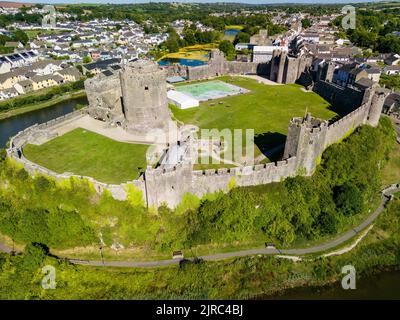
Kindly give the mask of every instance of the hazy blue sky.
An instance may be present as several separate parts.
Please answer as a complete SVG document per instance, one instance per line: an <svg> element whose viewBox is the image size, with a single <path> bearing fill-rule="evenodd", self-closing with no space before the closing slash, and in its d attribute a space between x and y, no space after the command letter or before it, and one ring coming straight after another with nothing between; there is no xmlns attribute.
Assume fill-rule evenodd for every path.
<svg viewBox="0 0 400 320"><path fill-rule="evenodd" d="M283 3L345 3L368 2L381 2L385 0L372 1L364 0L327 0L227 0L223 1L207 0L180 0L176 1L166 0L154 0L153 2L196 2L200 3L209 2L215 3L216 2L226 2L245 3L260 4ZM9 1L22 2L45 3L114 3L118 4L125 3L136 3L151 2L144 0L41 0L37 1L33 0L11 0Z"/></svg>

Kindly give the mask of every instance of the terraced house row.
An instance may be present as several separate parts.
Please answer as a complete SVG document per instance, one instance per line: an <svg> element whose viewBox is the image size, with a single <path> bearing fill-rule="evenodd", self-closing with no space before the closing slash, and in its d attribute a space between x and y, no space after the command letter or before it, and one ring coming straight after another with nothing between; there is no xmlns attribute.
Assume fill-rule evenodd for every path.
<svg viewBox="0 0 400 320"><path fill-rule="evenodd" d="M10 98L30 92L62 84L79 80L81 76L81 74L77 68L68 65L60 61L48 59L36 62L28 66L21 67L6 73L0 74L0 100L4 100Z"/></svg>

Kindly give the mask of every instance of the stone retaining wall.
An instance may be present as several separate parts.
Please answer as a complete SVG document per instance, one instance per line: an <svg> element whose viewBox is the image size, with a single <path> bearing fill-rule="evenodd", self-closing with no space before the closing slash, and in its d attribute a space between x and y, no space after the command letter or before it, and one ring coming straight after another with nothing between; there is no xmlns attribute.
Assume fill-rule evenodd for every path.
<svg viewBox="0 0 400 320"><path fill-rule="evenodd" d="M375 119L380 115L383 103L382 95L371 99L343 118L328 126L328 122L312 118L303 119L297 118L292 119L285 148L286 159L278 162L245 167L202 170L194 170L191 164L181 163L168 170L161 168L153 169L149 167L139 179L118 185L106 184L91 178L68 173L58 174L29 161L22 154L23 146L40 133L47 133L49 129L62 123L84 115L88 110L83 109L39 125L35 125L19 133L11 139L10 146L7 150L8 156L23 164L27 171L33 174L37 173L55 177L57 180L75 177L86 179L93 184L97 192L101 193L105 190L109 191L116 200L125 200L128 196L128 185L133 185L142 192L144 202L149 206L158 206L164 203L171 207L175 207L181 200L185 193L191 193L201 197L206 194L218 191L226 191L233 186L251 186L281 181L285 178L299 174L311 175L317 164L317 160L321 155L325 148L341 139L351 130L365 123L376 125Z"/></svg>

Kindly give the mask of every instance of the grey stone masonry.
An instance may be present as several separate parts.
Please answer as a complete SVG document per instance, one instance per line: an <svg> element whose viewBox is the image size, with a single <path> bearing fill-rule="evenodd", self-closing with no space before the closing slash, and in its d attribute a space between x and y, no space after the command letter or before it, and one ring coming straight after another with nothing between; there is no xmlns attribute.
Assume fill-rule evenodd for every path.
<svg viewBox="0 0 400 320"><path fill-rule="evenodd" d="M159 68L155 62L139 60L123 66L120 74L122 95L123 110L125 117L124 127L128 130L140 134L146 134L151 130L158 129L165 130L168 123L171 119L168 105L166 83L166 71Z"/></svg>
<svg viewBox="0 0 400 320"><path fill-rule="evenodd" d="M58 179L66 179L74 176L91 181L98 193L109 190L115 199L124 200L129 197L128 191L133 186L142 193L143 199L147 206L158 206L164 203L173 208L179 204L186 192L201 197L208 193L219 191L227 191L233 186L251 186L281 181L286 178L300 174L309 176L313 173L324 150L330 145L339 141L349 133L361 125L366 124L377 127L387 93L379 92L375 86L363 91L356 88L342 88L327 81L331 76L331 66L324 70L323 79L316 82L314 90L333 103L339 103L349 108L350 113L333 123L315 118L308 114L303 118L293 118L289 125L283 160L272 163L241 167L203 170L193 170L193 164L182 161L167 168L160 167L155 169L149 166L143 175L136 180L119 185L110 185L99 182L89 177L83 177L68 173L58 174L29 161L23 157L23 148L26 143L42 139L48 139L49 128L87 113L106 121L114 121L118 119L125 128L144 135L154 129L162 129L171 120L166 98L166 70L160 69L153 61L139 61L123 66L120 72L109 75L101 75L85 81L90 107L50 121L44 124L32 126L13 137L7 152L8 156L23 164L29 172L54 176ZM258 70L257 64L228 62L218 50L212 52L210 61L208 65L188 69L188 75L194 79L213 77L224 74L254 72ZM270 80L281 82L293 82L310 63L307 57L290 57L275 50L269 69Z"/></svg>

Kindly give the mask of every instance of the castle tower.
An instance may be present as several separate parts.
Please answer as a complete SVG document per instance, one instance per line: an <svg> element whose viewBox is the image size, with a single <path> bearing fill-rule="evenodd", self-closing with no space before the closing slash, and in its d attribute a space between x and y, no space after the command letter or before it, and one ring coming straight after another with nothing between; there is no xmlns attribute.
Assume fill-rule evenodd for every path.
<svg viewBox="0 0 400 320"><path fill-rule="evenodd" d="M298 59L298 65L296 77L296 80L300 78L303 72L306 70L307 64L308 63L306 58L302 53Z"/></svg>
<svg viewBox="0 0 400 320"><path fill-rule="evenodd" d="M93 118L102 120L108 122L121 122L124 118L121 102L121 95L120 80L118 72L110 75L105 75L101 73L95 77L85 80L84 84L89 104L89 113Z"/></svg>
<svg viewBox="0 0 400 320"><path fill-rule="evenodd" d="M286 60L284 73L283 76L283 83L295 83L297 80L299 64L301 58L291 57L288 56Z"/></svg>
<svg viewBox="0 0 400 320"><path fill-rule="evenodd" d="M168 123L171 119L168 107L166 81L166 71L159 68L155 62L139 60L123 66L120 76L122 95L122 102L125 119L124 128L139 135L145 135L151 130L157 129L166 130Z"/></svg>
<svg viewBox="0 0 400 320"><path fill-rule="evenodd" d="M227 72L226 60L223 52L218 49L212 49L210 53L210 58L209 62L210 68L210 72L209 77L221 76L222 75L226 74Z"/></svg>
<svg viewBox="0 0 400 320"><path fill-rule="evenodd" d="M322 73L321 80L325 81L332 82L334 70L335 68L334 64L331 62L329 62L325 64L322 69Z"/></svg>
<svg viewBox="0 0 400 320"><path fill-rule="evenodd" d="M283 83L283 79L285 67L286 62L287 54L286 52L281 52L280 55L279 59L279 63L277 75L276 82L279 83Z"/></svg>
<svg viewBox="0 0 400 320"><path fill-rule="evenodd" d="M281 51L279 50L273 50L272 57L270 63L270 74L269 79L272 81L277 81L277 76L279 67L280 55Z"/></svg>
<svg viewBox="0 0 400 320"><path fill-rule="evenodd" d="M317 159L322 153L324 149L328 126L328 122L312 117L309 113L303 118L293 118L289 125L287 138L284 153L284 159L296 157L297 169L304 170L307 175L312 174L317 164Z"/></svg>
<svg viewBox="0 0 400 320"><path fill-rule="evenodd" d="M378 125L383 106L384 103L387 96L387 94L383 92L374 92L371 101L369 111L367 118L367 123L374 127Z"/></svg>

